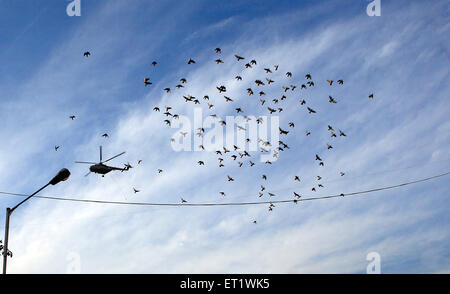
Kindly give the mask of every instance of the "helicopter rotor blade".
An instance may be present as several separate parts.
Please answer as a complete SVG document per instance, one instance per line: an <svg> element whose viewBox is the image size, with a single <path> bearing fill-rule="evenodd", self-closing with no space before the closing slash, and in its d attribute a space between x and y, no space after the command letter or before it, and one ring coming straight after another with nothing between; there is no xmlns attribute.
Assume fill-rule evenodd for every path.
<svg viewBox="0 0 450 294"><path fill-rule="evenodd" d="M100 144L100 162L102 162L102 147Z"/></svg>
<svg viewBox="0 0 450 294"><path fill-rule="evenodd" d="M85 176L86 177L92 172L88 172Z"/></svg>
<svg viewBox="0 0 450 294"><path fill-rule="evenodd" d="M126 153L124 152L121 153L108 159L104 161L102 161L104 162L102 163L107 162L124 154Z"/></svg>
<svg viewBox="0 0 450 294"><path fill-rule="evenodd" d="M98 164L94 162L87 162L79 161L75 161L75 163L88 164Z"/></svg>

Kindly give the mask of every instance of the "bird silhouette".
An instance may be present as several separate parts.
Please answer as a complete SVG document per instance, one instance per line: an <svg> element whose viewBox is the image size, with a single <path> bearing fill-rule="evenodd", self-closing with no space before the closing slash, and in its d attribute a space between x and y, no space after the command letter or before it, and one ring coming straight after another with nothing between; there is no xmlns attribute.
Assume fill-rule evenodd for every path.
<svg viewBox="0 0 450 294"><path fill-rule="evenodd" d="M265 85L264 82L263 82L260 80L255 80L256 85L259 86Z"/></svg>
<svg viewBox="0 0 450 294"><path fill-rule="evenodd" d="M215 52L219 54L223 52L222 51L221 48L215 48Z"/></svg>
<svg viewBox="0 0 450 294"><path fill-rule="evenodd" d="M148 79L147 77L143 79L143 81L145 85L146 86L151 85L153 84L149 81L149 77Z"/></svg>
<svg viewBox="0 0 450 294"><path fill-rule="evenodd" d="M133 188L134 193L137 193L141 191L139 190L138 190L135 188Z"/></svg>
<svg viewBox="0 0 450 294"><path fill-rule="evenodd" d="M68 117L72 120L73 120L77 117L74 115L72 115Z"/></svg>
<svg viewBox="0 0 450 294"><path fill-rule="evenodd" d="M84 57L88 57L92 54L88 51L87 51L86 52L85 51L83 55Z"/></svg>
<svg viewBox="0 0 450 294"><path fill-rule="evenodd" d="M192 59L190 57L187 63L190 64L195 64L195 61Z"/></svg>
<svg viewBox="0 0 450 294"><path fill-rule="evenodd" d="M239 61L244 59L246 58L236 55L234 55L238 62Z"/></svg>

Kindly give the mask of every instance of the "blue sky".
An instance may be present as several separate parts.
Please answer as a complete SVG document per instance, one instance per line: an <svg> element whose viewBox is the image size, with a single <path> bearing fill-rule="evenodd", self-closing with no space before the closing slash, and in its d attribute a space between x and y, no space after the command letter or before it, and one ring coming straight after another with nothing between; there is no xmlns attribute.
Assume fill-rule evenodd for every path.
<svg viewBox="0 0 450 294"><path fill-rule="evenodd" d="M391 185L448 172L450 143L448 60L450 51L447 1L381 1L381 17L369 17L366 13L367 1L188 1L81 1L81 17L70 17L65 13L69 1L4 1L0 2L0 118L0 170L0 191L30 194L44 184L63 166L73 173L68 181L46 190L41 195L119 201L178 203L181 196L190 203L217 203L268 200L267 194L258 199L260 184L277 195L272 200L292 199L293 191L308 197L352 192ZM362 196L277 205L270 213L265 205L234 207L144 207L62 202L34 198L14 212L11 221L10 249L15 253L8 266L10 273L66 273L76 257L82 273L366 273L368 252L379 252L382 273L428 273L449 272L449 188L447 176L432 181ZM290 146L271 167L259 162L254 152L256 166L239 168L232 159L226 158L224 168L218 168L216 155L210 152L174 152L169 138L180 130L163 125L163 114L153 112L153 107L170 105L175 113L193 118L193 105L184 103L181 95L210 96L214 109L209 111L202 99L203 114L235 115L235 107L241 106L247 115L269 115L258 103L259 97L247 95L246 88L258 89L252 81L269 77L276 81L272 86L264 86L267 101L281 96L281 85L295 84L299 88L288 93L279 117L281 127L291 132L283 141ZM97 161L99 145L103 145L104 158L125 151L125 155L110 163L120 166L127 161L136 166L128 172L85 176L89 166L73 164L75 160ZM14 206L21 198L0 195L0 220L4 219L4 208ZM233 58L235 53L259 64L247 70ZM214 87L225 84L234 103L226 103ZM174 87L182 76L188 80L185 88L165 94L164 87ZM329 138L328 124L345 131L347 137ZM307 73L311 74L316 86L303 91L299 89ZM221 47L224 64L215 65L215 47ZM319 113L310 116L299 101L303 99ZM279 70L268 76L262 69L279 64ZM345 84L329 86L326 79L343 79ZM321 155L326 165L320 168L314 158L316 153ZM154 84L145 88L142 79L148 75ZM328 95L336 96L337 104L328 104ZM317 175L321 175L324 188L317 188ZM233 81L237 74L243 75L243 82ZM195 65L185 64L190 57L197 61ZM295 174L301 176L301 183L292 181ZM236 179L230 183L225 179L228 173ZM294 75L290 80L284 75L288 70ZM93 54L88 58L82 57L85 50ZM268 176L268 182L261 181L262 173ZM294 130L287 126L289 121L295 122ZM105 132L111 135L108 140L100 136ZM198 159L206 162L205 166L197 166ZM73 122L67 117L73 114L78 117ZM328 151L325 143L331 143L334 148ZM142 191L134 195L133 186Z"/></svg>

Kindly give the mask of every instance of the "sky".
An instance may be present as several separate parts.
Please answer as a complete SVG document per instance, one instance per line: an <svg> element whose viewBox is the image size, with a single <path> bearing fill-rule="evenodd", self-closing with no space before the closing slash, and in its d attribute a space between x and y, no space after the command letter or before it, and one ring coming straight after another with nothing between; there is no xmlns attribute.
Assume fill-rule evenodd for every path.
<svg viewBox="0 0 450 294"><path fill-rule="evenodd" d="M366 8L372 1L142 1L81 1L81 16L67 16L66 8L70 1L0 0L0 171L0 192L30 194L48 182L63 166L71 171L70 179L39 193L44 196L126 202L179 203L181 197L189 203L225 203L293 200L293 191L305 198L356 192L404 183L449 172L450 155L449 85L449 1L381 1L380 16L368 16ZM446 176L412 185L357 196L275 204L271 212L267 204L240 206L144 206L73 202L34 198L19 207L11 217L9 248L14 254L8 261L8 273L366 273L373 252L379 257L380 273L450 273L449 180ZM266 106L284 109L272 115L289 135L275 134L290 147L280 152L270 166L258 151L235 161L224 153L224 167L219 168L215 151L176 151L169 138L180 137L181 127L174 118L171 128L164 123L165 106L191 124L192 149L197 145L195 113L201 111L204 123L212 113L222 118L238 115L234 109L240 106L249 117L269 116ZM107 164L120 167L129 162L134 167L126 172L112 172L102 177L95 173L85 177L89 166L74 161L98 161L99 145L103 145L103 159L127 151ZM3 225L6 207L12 207L24 198L0 193L0 219ZM302 90L306 74L311 74L315 86ZM258 87L253 81L270 77L275 83ZM188 94L200 99L200 105L183 102ZM326 125L334 126L338 138L331 138ZM258 64L248 69L243 65L254 58ZM175 89L181 78L188 80L184 88ZM282 86L297 85L297 89L283 92ZM225 85L228 92L220 94L215 86ZM204 95L208 95L214 107L209 110ZM319 154L325 166L319 166L314 154ZM142 78L149 77L152 85L145 87ZM258 197L261 185L266 186L263 197ZM250 87L256 93L250 97L245 90ZM337 104L328 103L328 96L335 97ZM244 61L236 61L234 54L245 57ZM318 112L309 115L306 105ZM224 136L231 140L234 135L227 131ZM284 93L287 98L274 104ZM234 100L226 103L223 94ZM263 107L259 102L260 98L267 100ZM338 136L340 128L347 136ZM196 64L186 64L190 57ZM225 63L214 63L218 57Z"/></svg>

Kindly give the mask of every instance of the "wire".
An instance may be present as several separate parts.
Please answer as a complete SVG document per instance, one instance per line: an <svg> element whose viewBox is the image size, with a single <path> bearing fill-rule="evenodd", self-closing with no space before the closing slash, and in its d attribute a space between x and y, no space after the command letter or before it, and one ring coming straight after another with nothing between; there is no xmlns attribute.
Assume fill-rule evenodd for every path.
<svg viewBox="0 0 450 294"><path fill-rule="evenodd" d="M377 188L368 190L342 194L296 199L253 202L217 203L160 203L138 202L132 202L110 201L87 199L66 198L47 196L34 196L34 198L48 199L53 200L66 201L90 203L125 205L148 206L189 206L193 207L208 206L233 206L256 205L280 203L289 203L291 202L296 203L302 201L308 201L341 197L345 197L381 191L414 184L431 180L437 178L445 176L450 174L450 171L445 173L417 180L394 185ZM5 192L0 192L0 194L15 196L29 196L24 194Z"/></svg>

